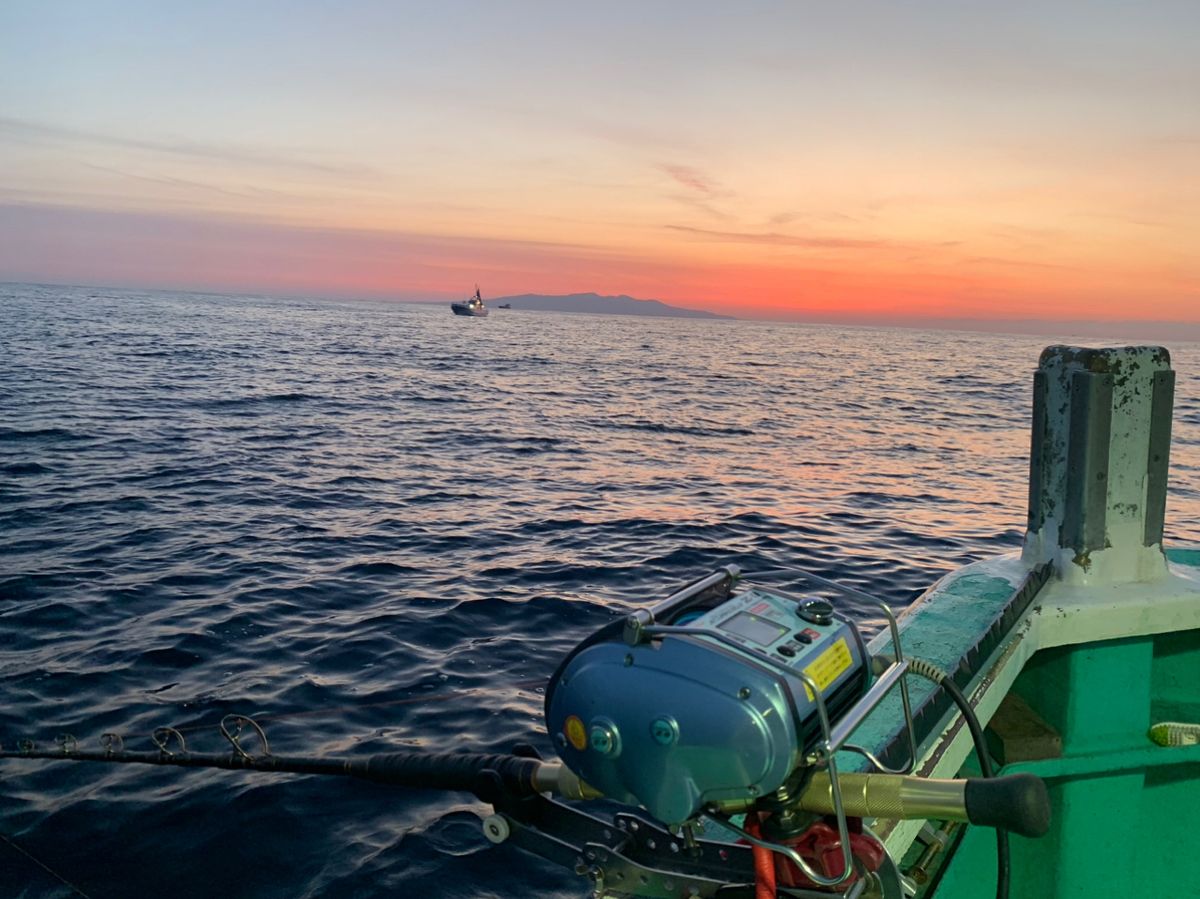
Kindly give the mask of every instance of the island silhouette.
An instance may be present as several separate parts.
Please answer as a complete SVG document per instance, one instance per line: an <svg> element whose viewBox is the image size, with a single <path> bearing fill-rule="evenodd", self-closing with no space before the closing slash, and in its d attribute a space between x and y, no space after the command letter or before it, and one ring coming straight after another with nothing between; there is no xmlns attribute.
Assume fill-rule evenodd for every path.
<svg viewBox="0 0 1200 899"><path fill-rule="evenodd" d="M605 296L594 293L576 293L565 295L551 295L529 294L498 297L490 302L499 307L510 306L513 311L522 310L579 313L715 319L731 319L735 317L670 305L658 300L641 300L626 295Z"/></svg>

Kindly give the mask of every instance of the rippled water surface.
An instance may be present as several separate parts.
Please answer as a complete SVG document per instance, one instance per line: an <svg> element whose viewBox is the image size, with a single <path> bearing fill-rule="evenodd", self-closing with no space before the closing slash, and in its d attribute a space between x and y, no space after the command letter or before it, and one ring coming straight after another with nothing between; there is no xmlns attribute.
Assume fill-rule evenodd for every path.
<svg viewBox="0 0 1200 899"><path fill-rule="evenodd" d="M953 566L1018 547L1024 524L1031 374L1046 338L730 322L494 312L488 320L457 319L444 307L0 286L0 741L52 740L67 731L94 747L102 731L125 733L129 748L148 748L153 728L173 724L201 751L223 748L215 724L230 711L256 715L279 753L370 753L398 746L502 751L521 740L551 750L541 733L541 686L563 652L598 625L726 562L749 570L796 564L866 589L900 606ZM21 762L0 769L0 896L508 897L585 895L583 880L481 837L471 796L407 793L340 780ZM1200 346L1171 345L1178 380L1168 535L1200 543Z"/></svg>

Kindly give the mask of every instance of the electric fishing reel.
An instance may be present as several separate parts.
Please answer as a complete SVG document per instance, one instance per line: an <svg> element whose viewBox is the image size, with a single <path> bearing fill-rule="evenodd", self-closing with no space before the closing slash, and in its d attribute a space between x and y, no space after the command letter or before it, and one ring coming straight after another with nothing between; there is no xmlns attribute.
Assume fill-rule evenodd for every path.
<svg viewBox="0 0 1200 899"><path fill-rule="evenodd" d="M644 809L671 833L680 833L694 846L693 828L704 818L714 819L772 858L771 883L803 888L846 889L861 876L873 876L880 895L897 895L900 879L880 842L862 828L862 818L921 818L967 820L1035 836L1047 830L1049 810L1044 784L1027 774L991 780L934 780L909 776L917 751L907 679L910 662L903 657L896 619L885 605L835 582L808 575L825 589L878 604L889 624L895 656L873 660L856 625L820 594L793 595L772 589L738 586L740 571L732 565L685 587L661 602L602 628L569 653L550 680L545 701L546 725L565 766L579 778L583 791ZM894 771L849 738L872 710L896 686L901 694L910 767ZM839 774L836 754L851 751L868 758L874 772Z"/></svg>
<svg viewBox="0 0 1200 899"><path fill-rule="evenodd" d="M753 587L733 596L734 569L702 580L651 609L640 611L592 636L568 655L549 683L545 702L547 727L565 764L608 798L641 806L668 825L681 825L711 808L740 813L802 779L822 730L821 715L838 722L873 683L866 648L857 627L821 598L794 598Z"/></svg>

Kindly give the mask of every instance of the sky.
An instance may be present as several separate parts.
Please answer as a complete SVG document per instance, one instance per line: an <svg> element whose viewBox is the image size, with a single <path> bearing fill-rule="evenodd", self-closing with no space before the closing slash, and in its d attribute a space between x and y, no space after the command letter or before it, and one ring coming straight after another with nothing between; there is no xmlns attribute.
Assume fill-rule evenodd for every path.
<svg viewBox="0 0 1200 899"><path fill-rule="evenodd" d="M743 317L852 322L1043 321L1156 325L1200 340L1200 2L917 2L777 3L641 2L141 2L5 0L0 5L0 280L408 300L523 293L626 294Z"/></svg>

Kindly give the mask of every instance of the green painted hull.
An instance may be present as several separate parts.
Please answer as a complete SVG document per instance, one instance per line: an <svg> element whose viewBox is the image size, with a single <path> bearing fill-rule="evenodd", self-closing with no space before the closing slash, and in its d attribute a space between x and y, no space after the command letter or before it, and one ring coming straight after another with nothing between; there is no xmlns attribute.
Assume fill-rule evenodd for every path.
<svg viewBox="0 0 1200 899"><path fill-rule="evenodd" d="M1054 810L1051 832L1040 840L1012 836L1012 897L1095 897L1200 896L1200 745L1160 747L1147 736L1152 723L1200 721L1200 551L1167 551L1173 578L1165 585L1126 585L1111 601L1128 606L1118 623L1103 623L1115 615L1107 600L1072 607L1082 593L1051 583L974 680L973 694L986 719L1006 696L1014 696L1043 739L1015 736L1006 742L990 732L1001 775L1028 771L1046 780ZM981 629L1008 592L1004 561L974 565L944 581L916 608L903 634L912 654L936 656L946 666ZM956 829L945 851L938 854L916 896L944 899L989 899L996 894L996 843L993 830L968 826ZM976 774L974 758L952 734L941 733L925 751L922 767L941 776ZM894 826L887 842L909 873L928 848L911 827ZM1140 632L1091 640L1115 629Z"/></svg>
<svg viewBox="0 0 1200 899"><path fill-rule="evenodd" d="M1034 841L1012 836L1012 895L1016 897L1200 896L1200 745L1163 748L1146 738L1151 723L1162 721L1200 722L1200 629L1046 650L1033 656L1012 689L1062 737L1062 757L1015 762L1004 767L1000 773L1031 772L1047 780L1053 807L1053 826L1048 836ZM991 876L997 848L990 832L970 828L947 866L940 886L928 894L943 897L989 897L995 894Z"/></svg>

